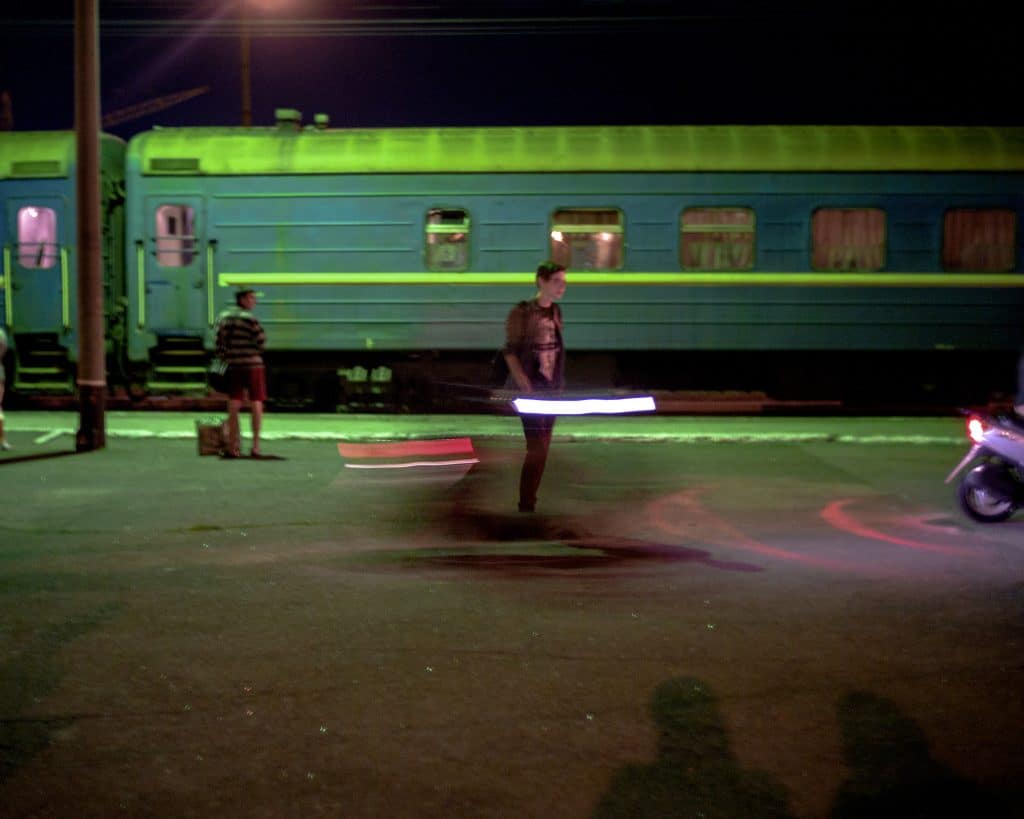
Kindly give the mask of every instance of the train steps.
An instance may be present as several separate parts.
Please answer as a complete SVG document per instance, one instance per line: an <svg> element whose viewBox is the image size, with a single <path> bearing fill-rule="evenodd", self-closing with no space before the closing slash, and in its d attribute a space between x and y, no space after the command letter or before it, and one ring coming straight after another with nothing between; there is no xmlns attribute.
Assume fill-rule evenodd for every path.
<svg viewBox="0 0 1024 819"><path fill-rule="evenodd" d="M164 337L151 352L152 365L149 378L146 385L149 392L172 393L199 393L204 394L209 390L206 371L209 355L203 348L201 339L186 337Z"/></svg>
<svg viewBox="0 0 1024 819"><path fill-rule="evenodd" d="M74 381L72 369L66 349L58 344L55 340L20 339L16 352L13 385L14 391L38 394L72 394L74 390Z"/></svg>

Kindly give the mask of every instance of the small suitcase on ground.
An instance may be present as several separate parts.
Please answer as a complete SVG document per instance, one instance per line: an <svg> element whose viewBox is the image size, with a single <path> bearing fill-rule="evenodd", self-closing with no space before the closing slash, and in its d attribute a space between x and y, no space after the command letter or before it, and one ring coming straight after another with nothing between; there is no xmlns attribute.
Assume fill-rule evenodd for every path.
<svg viewBox="0 0 1024 819"><path fill-rule="evenodd" d="M226 420L209 419L205 421L196 421L198 445L198 452L200 456L219 455L226 449L227 441L227 424Z"/></svg>

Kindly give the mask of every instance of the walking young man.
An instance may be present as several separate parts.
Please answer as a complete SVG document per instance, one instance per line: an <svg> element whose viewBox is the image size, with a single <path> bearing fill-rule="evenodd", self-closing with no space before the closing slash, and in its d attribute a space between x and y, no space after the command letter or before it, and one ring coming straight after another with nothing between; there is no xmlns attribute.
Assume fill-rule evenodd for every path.
<svg viewBox="0 0 1024 819"><path fill-rule="evenodd" d="M224 311L218 319L216 350L218 356L227 363L228 419L228 442L225 457L236 458L241 456L241 438L239 416L242 403L247 394L251 405L252 457L260 457L260 443L259 438L263 413L263 403L267 398L265 372L262 355L265 344L265 333L252 311L256 304L256 293L250 289L241 289L236 294L236 306Z"/></svg>
<svg viewBox="0 0 1024 819"><path fill-rule="evenodd" d="M556 392L564 388L565 351L564 347L562 314L557 302L563 297L566 289L566 272L564 266L548 260L537 267L536 278L537 293L534 298L521 302L511 309L506 320L506 341L504 356L509 368L510 386L525 394ZM522 414L520 418L523 426L527 450L520 477L519 512L534 512L538 490L545 467L555 420L555 416Z"/></svg>

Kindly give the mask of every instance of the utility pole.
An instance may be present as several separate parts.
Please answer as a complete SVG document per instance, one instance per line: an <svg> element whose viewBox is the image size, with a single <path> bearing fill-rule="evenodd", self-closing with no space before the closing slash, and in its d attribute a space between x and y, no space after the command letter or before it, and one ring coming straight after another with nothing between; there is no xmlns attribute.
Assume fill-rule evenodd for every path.
<svg viewBox="0 0 1024 819"><path fill-rule="evenodd" d="M241 60L241 124L245 127L250 127L252 123L251 82L250 36L248 20L247 0L239 0L240 12Z"/></svg>
<svg viewBox="0 0 1024 819"><path fill-rule="evenodd" d="M82 452L105 448L105 422L106 388L101 239L99 146L100 139L98 25L98 0L75 0L75 82L76 177L78 290L77 310L79 334L77 385L80 418L75 451Z"/></svg>

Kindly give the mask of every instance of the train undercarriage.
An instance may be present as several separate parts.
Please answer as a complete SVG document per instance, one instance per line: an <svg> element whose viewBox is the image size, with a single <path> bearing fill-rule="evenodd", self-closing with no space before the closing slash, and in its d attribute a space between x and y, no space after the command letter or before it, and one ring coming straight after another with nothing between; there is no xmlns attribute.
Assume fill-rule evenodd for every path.
<svg viewBox="0 0 1024 819"><path fill-rule="evenodd" d="M698 414L702 406L757 411L766 407L832 411L940 413L967 406L996 406L1012 401L1017 369L1017 354L1003 351L689 351L616 353L581 351L570 354L569 389L588 391L643 391L676 398L675 402ZM500 386L491 382L493 351L437 351L433 352L295 353L269 352L266 356L270 410L302 412L492 412L491 390ZM205 376L209 353L184 339L169 339L146 365L130 365L113 355L108 357L108 404L112 407L134 409L222 406L224 397L210 389ZM70 407L75 401L75 364L53 339L39 339L30 352L7 353L7 407Z"/></svg>

